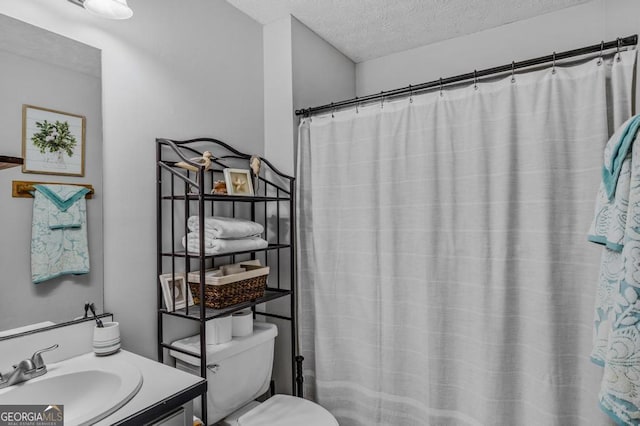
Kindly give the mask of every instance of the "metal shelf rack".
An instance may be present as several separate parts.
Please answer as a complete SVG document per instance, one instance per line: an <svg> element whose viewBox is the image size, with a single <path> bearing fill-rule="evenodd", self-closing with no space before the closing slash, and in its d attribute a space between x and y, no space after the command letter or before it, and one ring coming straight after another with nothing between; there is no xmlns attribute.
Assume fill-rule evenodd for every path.
<svg viewBox="0 0 640 426"><path fill-rule="evenodd" d="M157 238L157 275L170 274L174 277L196 271L200 274L199 300L205 300L204 294L205 270L224 264L244 260L259 259L271 268L264 297L220 309L210 309L201 304L172 310L165 306L159 278L157 284L157 323L158 361L164 362L166 351L172 350L188 354L200 359L200 373L203 378L207 377L206 346L206 322L250 307L256 316L289 321L291 330L291 388L294 395L302 396L302 357L297 354L295 258L295 178L282 173L264 158L260 158L262 166L260 174L255 180L259 187L252 196L212 194L210 190L215 180L223 180L223 169L228 168L249 169L250 155L239 151L224 142L211 138L201 138L182 141L158 138L156 142ZM264 238L270 243L266 248L213 255L206 254L201 244L199 253L187 252L180 244L180 240L187 232L187 219L194 214L200 217L199 241L204 241L204 216L240 217L262 223L265 229ZM175 347L165 340L164 321L168 316L199 323L200 353L192 353ZM288 314L256 311L256 305L288 297ZM214 154L209 169L192 158L202 156L206 150ZM202 393L201 402L203 421L207 422L206 393ZM288 275L283 272L282 263L287 257L289 262ZM191 171L179 166L179 162L194 166L196 171Z"/></svg>

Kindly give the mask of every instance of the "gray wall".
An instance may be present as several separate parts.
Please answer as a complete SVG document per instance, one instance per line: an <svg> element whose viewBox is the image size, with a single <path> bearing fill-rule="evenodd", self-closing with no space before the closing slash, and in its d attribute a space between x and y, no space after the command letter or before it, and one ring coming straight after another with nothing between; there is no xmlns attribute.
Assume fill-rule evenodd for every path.
<svg viewBox="0 0 640 426"><path fill-rule="evenodd" d="M356 64L343 54L316 34L294 17L292 17L292 24L293 106L294 110L315 106L327 104L356 96ZM298 137L297 128L299 121L295 116L294 123L295 127L294 136L294 159Z"/></svg>
<svg viewBox="0 0 640 426"><path fill-rule="evenodd" d="M0 230L3 242L0 246L0 292L0 331L42 321L65 322L83 314L83 303L88 300L93 301L102 311L103 297L103 251L102 118L100 64L100 50L51 33L0 14L0 128L0 155L21 156L22 138L22 104L28 104L86 116L85 177L75 177L33 174L22 174L20 166L0 171ZM96 196L87 202L87 215L91 273L81 276L63 276L37 285L31 284L30 248L33 199L11 197L11 180L81 183L91 183L95 188Z"/></svg>
<svg viewBox="0 0 640 426"><path fill-rule="evenodd" d="M264 26L265 96L265 156L282 171L291 175L295 175L295 147L297 139L298 118L292 113L295 109L327 103L332 101L355 96L355 64L349 59L293 17L289 17ZM276 351L274 371L278 392L291 392L290 337L289 323L285 321L273 321L279 325L279 337L276 342ZM285 315L289 315L289 298L284 298L266 305L269 311ZM281 207L281 229L289 229L289 212ZM281 263L283 279L288 279L290 259L282 258ZM288 239L290 235L283 235L283 239Z"/></svg>
<svg viewBox="0 0 640 426"><path fill-rule="evenodd" d="M640 32L640 2L633 0L596 0L584 4L465 36L436 43L359 63L356 68L357 92L359 96L425 82L482 69L550 54L554 51L570 50L634 34Z"/></svg>
<svg viewBox="0 0 640 426"><path fill-rule="evenodd" d="M131 1L134 17L126 21L112 21L96 17L66 1L34 0L3 0L0 4L1 12L102 49L104 161L104 184L105 310L112 312L120 323L124 348L150 358L156 358L156 272L155 137L183 138L212 136L228 142L243 151L260 154L264 151L262 33L262 26L222 0L192 0L186 4L173 0Z"/></svg>

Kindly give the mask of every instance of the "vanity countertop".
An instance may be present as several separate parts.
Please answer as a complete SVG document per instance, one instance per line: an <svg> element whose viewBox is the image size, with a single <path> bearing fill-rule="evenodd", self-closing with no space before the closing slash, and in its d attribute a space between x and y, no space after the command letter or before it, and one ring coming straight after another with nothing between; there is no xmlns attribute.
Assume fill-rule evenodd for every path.
<svg viewBox="0 0 640 426"><path fill-rule="evenodd" d="M100 426L113 425L141 425L190 401L206 390L206 381L199 376L193 375L127 351L121 350L117 353L109 356L109 358L119 357L123 363L131 364L139 369L143 377L142 387L134 397L116 412L96 423ZM82 356L96 356L92 353Z"/></svg>

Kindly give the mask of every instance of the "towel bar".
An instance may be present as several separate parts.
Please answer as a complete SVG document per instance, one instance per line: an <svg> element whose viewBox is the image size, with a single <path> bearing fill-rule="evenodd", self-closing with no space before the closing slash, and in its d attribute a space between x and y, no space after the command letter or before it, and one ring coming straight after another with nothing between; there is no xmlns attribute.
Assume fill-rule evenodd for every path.
<svg viewBox="0 0 640 426"><path fill-rule="evenodd" d="M68 185L81 186L90 190L85 196L87 199L91 199L94 192L93 186L89 184L62 183L50 182L26 181L12 181L12 197L17 198L33 198L31 191L35 191L34 185L39 184L49 184Z"/></svg>

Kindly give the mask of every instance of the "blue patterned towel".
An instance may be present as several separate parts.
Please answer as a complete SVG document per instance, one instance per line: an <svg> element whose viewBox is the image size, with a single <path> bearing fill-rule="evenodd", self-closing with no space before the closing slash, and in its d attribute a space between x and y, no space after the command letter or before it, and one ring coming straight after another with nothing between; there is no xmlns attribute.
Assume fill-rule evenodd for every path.
<svg viewBox="0 0 640 426"><path fill-rule="evenodd" d="M630 153L640 125L640 115L631 118L621 125L611 137L607 143L604 152L604 163L602 171L602 179L596 205L594 218L589 231L588 240L603 245L612 250L622 252L624 243L628 204L629 198L631 170Z"/></svg>
<svg viewBox="0 0 640 426"><path fill-rule="evenodd" d="M589 232L589 240L606 245L603 249L596 298L593 345L591 356L593 362L603 367L603 378L599 395L600 407L619 424L640 425L640 144L634 142L636 133L627 148L620 145L620 138L611 137L605 152L605 168L611 171L610 175L616 177L614 190L611 195L606 181L601 182L596 203L595 216ZM628 134L629 124L636 121L632 118L618 130ZM620 163L611 169L615 162Z"/></svg>
<svg viewBox="0 0 640 426"><path fill-rule="evenodd" d="M85 274L89 272L89 257L86 227L86 201L84 197L89 190L75 185L35 185L33 210L31 256L32 282L39 283L66 274Z"/></svg>
<svg viewBox="0 0 640 426"><path fill-rule="evenodd" d="M605 163L602 170L602 181L606 190L609 201L613 199L616 190L617 182L621 171L622 165L629 152L629 150L636 137L640 124L640 115L636 115L625 122L615 133L610 140L611 143L607 143L605 150Z"/></svg>

